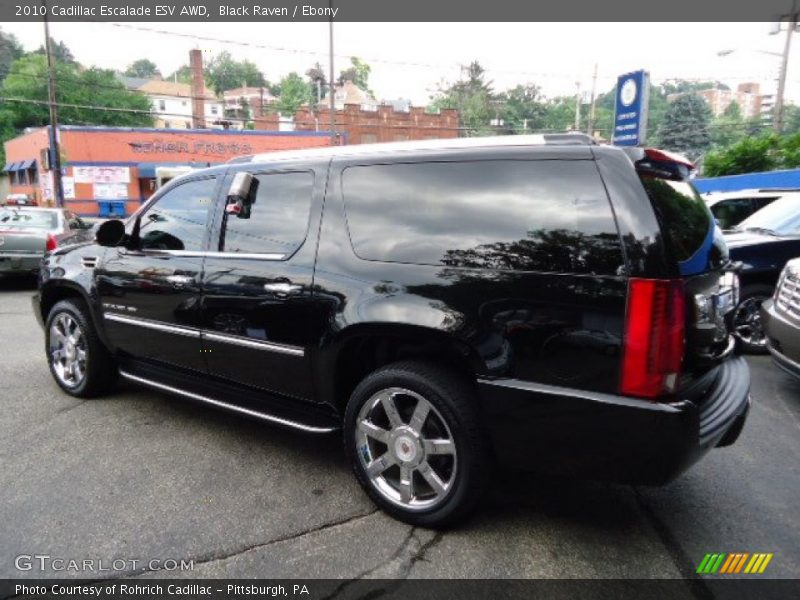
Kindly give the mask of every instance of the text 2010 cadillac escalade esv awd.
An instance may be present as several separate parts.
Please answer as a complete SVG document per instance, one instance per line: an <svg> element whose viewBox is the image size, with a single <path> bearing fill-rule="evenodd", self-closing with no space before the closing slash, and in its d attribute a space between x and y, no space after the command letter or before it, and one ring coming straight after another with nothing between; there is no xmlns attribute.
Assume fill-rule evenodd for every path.
<svg viewBox="0 0 800 600"><path fill-rule="evenodd" d="M654 150L602 147L580 134L433 141L322 149L260 155L188 174L167 184L127 222L109 221L98 229L96 242L50 252L44 261L34 308L45 328L47 357L55 380L70 395L93 396L109 391L117 377L313 434L341 430L356 476L372 499L391 515L418 525L438 526L453 522L474 507L498 463L583 477L656 484L670 480L713 447L734 443L749 408L749 371L743 359L734 356L724 317L738 299L726 247L706 206L687 180L691 165L682 158Z"/></svg>

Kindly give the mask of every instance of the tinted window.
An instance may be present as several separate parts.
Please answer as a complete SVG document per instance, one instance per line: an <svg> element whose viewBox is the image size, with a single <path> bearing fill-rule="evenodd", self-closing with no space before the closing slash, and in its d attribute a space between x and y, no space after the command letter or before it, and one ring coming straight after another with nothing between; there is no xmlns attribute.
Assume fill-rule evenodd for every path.
<svg viewBox="0 0 800 600"><path fill-rule="evenodd" d="M140 234L142 248L147 249L201 251L208 221L209 210L213 203L215 183L214 177L185 182L168 191L142 216Z"/></svg>
<svg viewBox="0 0 800 600"><path fill-rule="evenodd" d="M642 174L640 178L650 198L660 223L662 230L668 239L670 248L677 261L685 261L694 255L702 246L713 229L713 220L708 208L689 182L666 180Z"/></svg>
<svg viewBox="0 0 800 600"><path fill-rule="evenodd" d="M711 211L722 229L729 229L749 216L753 211L753 201L749 198L739 198L720 201L711 207Z"/></svg>
<svg viewBox="0 0 800 600"><path fill-rule="evenodd" d="M293 253L302 243L305 238L308 225L313 185L313 174L309 172L297 172L263 175L256 176L259 183L256 197L251 209L250 217L246 219L238 218L233 215L226 215L226 223L223 248L225 252L250 253L278 253L286 255Z"/></svg>
<svg viewBox="0 0 800 600"><path fill-rule="evenodd" d="M589 161L489 161L380 165L347 168L343 175L343 188L349 229L355 252L364 259L476 268L614 274L622 263L620 242L606 195L594 163Z"/></svg>
<svg viewBox="0 0 800 600"><path fill-rule="evenodd" d="M54 230L58 228L58 217L56 213L51 211L29 211L10 209L0 211L0 228L6 228L10 229L19 228L29 228L50 230Z"/></svg>
<svg viewBox="0 0 800 600"><path fill-rule="evenodd" d="M780 235L800 235L800 202L791 196L781 198L755 213L738 226L742 229L760 229L772 231Z"/></svg>

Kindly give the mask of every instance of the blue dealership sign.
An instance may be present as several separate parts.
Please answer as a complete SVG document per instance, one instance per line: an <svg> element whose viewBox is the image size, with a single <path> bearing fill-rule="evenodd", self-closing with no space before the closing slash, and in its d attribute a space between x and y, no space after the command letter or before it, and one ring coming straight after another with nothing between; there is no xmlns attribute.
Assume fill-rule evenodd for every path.
<svg viewBox="0 0 800 600"><path fill-rule="evenodd" d="M635 146L643 144L645 139L649 104L649 75L644 69L619 76L617 83L616 94L614 126L612 138L612 144L619 146Z"/></svg>

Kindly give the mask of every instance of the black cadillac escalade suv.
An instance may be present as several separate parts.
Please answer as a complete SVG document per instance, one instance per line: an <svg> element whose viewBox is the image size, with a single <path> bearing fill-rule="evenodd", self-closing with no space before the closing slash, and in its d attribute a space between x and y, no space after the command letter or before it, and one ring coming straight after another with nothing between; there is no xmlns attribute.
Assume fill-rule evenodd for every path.
<svg viewBox="0 0 800 600"><path fill-rule="evenodd" d="M453 522L476 504L496 464L616 481L658 484L672 479L712 447L732 444L739 435L749 407L749 371L743 359L735 357L724 317L738 299L726 247L706 206L687 180L691 165L667 152L597 146L580 134L433 141L321 149L260 155L185 175L162 188L126 223L111 220L98 229L96 242L55 251L45 257L33 308L45 328L47 357L54 379L69 394L86 397L109 392L117 377L284 426L316 434L341 430L356 476L372 499L391 515L418 525L438 526Z"/></svg>

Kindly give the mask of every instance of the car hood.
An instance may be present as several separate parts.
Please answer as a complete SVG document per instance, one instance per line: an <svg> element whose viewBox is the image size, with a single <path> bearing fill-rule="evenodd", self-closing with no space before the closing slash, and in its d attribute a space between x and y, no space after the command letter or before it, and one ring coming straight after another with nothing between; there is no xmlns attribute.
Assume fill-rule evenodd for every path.
<svg viewBox="0 0 800 600"><path fill-rule="evenodd" d="M724 232L724 237L728 247L731 248L772 243L781 241L780 237L753 231L743 231L741 232Z"/></svg>

